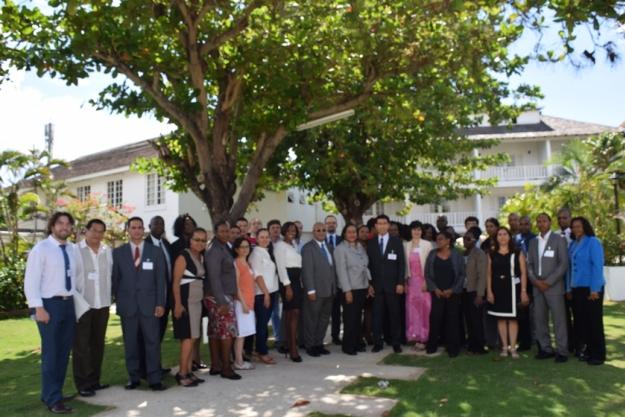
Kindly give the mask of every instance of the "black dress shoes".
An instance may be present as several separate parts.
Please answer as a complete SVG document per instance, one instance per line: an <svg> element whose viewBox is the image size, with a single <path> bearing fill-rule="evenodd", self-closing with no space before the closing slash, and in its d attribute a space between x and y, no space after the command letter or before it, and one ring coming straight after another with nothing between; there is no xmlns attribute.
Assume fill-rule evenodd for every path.
<svg viewBox="0 0 625 417"><path fill-rule="evenodd" d="M588 365L595 366L601 365L605 362L603 360L597 359L589 359L586 361Z"/></svg>
<svg viewBox="0 0 625 417"><path fill-rule="evenodd" d="M165 385L161 382L157 383L148 385L152 391L163 391L167 389L167 386Z"/></svg>
<svg viewBox="0 0 625 417"><path fill-rule="evenodd" d="M97 384L92 386L91 389L92 390L96 391L108 388L111 386L108 384L99 384L99 383Z"/></svg>
<svg viewBox="0 0 625 417"><path fill-rule="evenodd" d="M394 345L393 348L394 353L402 353L402 349L400 345Z"/></svg>
<svg viewBox="0 0 625 417"><path fill-rule="evenodd" d="M79 395L83 397L90 397L95 396L96 392L92 389L83 389L78 391Z"/></svg>
<svg viewBox="0 0 625 417"><path fill-rule="evenodd" d="M371 351L374 353L376 353L382 351L383 347L381 344L375 344Z"/></svg>
<svg viewBox="0 0 625 417"><path fill-rule="evenodd" d="M559 354L556 354L555 357L555 362L558 363L564 363L568 361L568 356Z"/></svg>
<svg viewBox="0 0 625 417"><path fill-rule="evenodd" d="M60 401L53 405L54 406L49 406L48 408L51 413L58 414L67 414L72 413L72 408L67 406L62 402Z"/></svg>
<svg viewBox="0 0 625 417"><path fill-rule="evenodd" d="M324 347L322 346L318 346L316 351L322 355L329 355L331 352Z"/></svg>
<svg viewBox="0 0 625 417"><path fill-rule="evenodd" d="M548 352L541 350L535 355L535 359L538 359L540 360L552 358L556 355L552 352Z"/></svg>
<svg viewBox="0 0 625 417"><path fill-rule="evenodd" d="M355 351L342 350L343 353L347 355L353 356L357 355L357 352Z"/></svg>
<svg viewBox="0 0 625 417"><path fill-rule="evenodd" d="M227 374L222 372L221 375L222 378L226 379L235 380L239 380L242 378L241 375L238 374L234 372L228 373Z"/></svg>
<svg viewBox="0 0 625 417"><path fill-rule="evenodd" d="M133 390L140 386L140 381L130 381L125 385L124 389L129 390Z"/></svg>
<svg viewBox="0 0 625 417"><path fill-rule="evenodd" d="M316 348L309 348L311 349L306 349L306 353L310 356L314 357L318 357L322 355L321 354Z"/></svg>

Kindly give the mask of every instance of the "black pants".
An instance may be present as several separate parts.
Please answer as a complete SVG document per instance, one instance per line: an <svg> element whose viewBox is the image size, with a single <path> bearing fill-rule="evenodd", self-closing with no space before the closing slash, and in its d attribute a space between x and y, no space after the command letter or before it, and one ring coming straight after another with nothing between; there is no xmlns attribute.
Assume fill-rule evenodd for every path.
<svg viewBox="0 0 625 417"><path fill-rule="evenodd" d="M386 341L395 346L399 346L401 341L400 328L400 300L399 295L394 292L386 292L382 290L375 293L373 311L373 334L374 344L378 345L382 345L382 336L386 322L389 334L385 334Z"/></svg>
<svg viewBox="0 0 625 417"><path fill-rule="evenodd" d="M105 337L109 315L109 307L98 309L90 309L81 317L76 325L73 344L72 361L74 382L77 390L87 390L96 385L100 384L101 370L104 352L105 342Z"/></svg>
<svg viewBox="0 0 625 417"><path fill-rule="evenodd" d="M137 382L142 378L146 378L149 384L155 384L161 382L161 370L160 361L161 351L159 318L152 316L144 316L138 313L133 316L121 316L122 331L124 342L125 360L130 382ZM144 355L144 364L141 363L142 352ZM145 365L145 370L140 367Z"/></svg>
<svg viewBox="0 0 625 417"><path fill-rule="evenodd" d="M342 298L343 318L344 330L342 342L342 350L347 353L355 352L358 348L361 342L361 337L362 315L364 308L365 301L367 293L367 289L351 290L353 301L351 304L346 304L344 292Z"/></svg>
<svg viewBox="0 0 625 417"><path fill-rule="evenodd" d="M450 298L439 298L434 294L432 294L432 306L430 314L430 332L428 342L426 348L428 353L432 353L436 351L441 337L441 328L444 322L446 346L449 355L457 355L459 352L459 340L458 323L460 304L460 296L456 294L452 294Z"/></svg>
<svg viewBox="0 0 625 417"><path fill-rule="evenodd" d="M469 292L465 290L462 295L462 308L464 320L466 324L467 334L467 347L470 352L479 352L484 350L485 341L484 340L482 317L483 304L476 306L474 302L477 293L475 291Z"/></svg>
<svg viewBox="0 0 625 417"><path fill-rule="evenodd" d="M528 297L530 298L530 304L526 307L520 308L518 315L518 336L519 350L527 350L531 349L533 340L532 331L532 322L531 311L533 311L531 306L533 301L531 293L528 293Z"/></svg>
<svg viewBox="0 0 625 417"><path fill-rule="evenodd" d="M333 300L331 320L331 335L333 339L338 339L340 335L341 323L341 311L342 299L344 299L343 292L338 288Z"/></svg>
<svg viewBox="0 0 625 417"><path fill-rule="evenodd" d="M568 349L571 353L579 351L581 348L580 344L578 340L576 340L575 333L573 326L573 301L566 298L566 295L564 295L565 309L566 315L566 319L568 338Z"/></svg>
<svg viewBox="0 0 625 417"><path fill-rule="evenodd" d="M589 300L590 290L587 286L586 287L573 288L573 298L572 302L574 314L574 331L577 339L581 346L585 346L585 353L590 359L594 360L605 361L606 357L606 350L604 329L603 322L603 298L604 294L603 289L599 294L599 299L594 301Z"/></svg>

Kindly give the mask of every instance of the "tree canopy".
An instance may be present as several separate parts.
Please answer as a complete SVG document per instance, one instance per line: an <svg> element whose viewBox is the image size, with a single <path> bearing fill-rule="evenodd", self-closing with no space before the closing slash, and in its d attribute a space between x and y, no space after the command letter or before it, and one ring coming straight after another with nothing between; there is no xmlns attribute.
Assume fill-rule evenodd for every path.
<svg viewBox="0 0 625 417"><path fill-rule="evenodd" d="M522 68L527 59L509 55L507 47L545 7L569 23L587 22L594 16L611 19L622 18L622 2L592 2L579 13L580 1L472 1L362 0L346 1L208 0L49 0L43 8L7 0L2 7L0 49L3 72L8 65L60 77L72 85L98 71L112 75L111 83L93 100L97 107L124 114L142 115L148 112L179 127L177 133L154 142L163 164L159 168L177 189L190 189L206 204L213 220L242 216L258 189L270 158L289 132L301 123L362 105L375 96L381 99L394 94L393 86L411 85L416 95L426 80L437 87L502 99L533 92L527 85L511 92L504 79ZM501 112L499 99L490 104L484 99L471 111L492 114L494 121ZM457 112L437 112L441 117L452 119ZM436 122L426 116L425 123Z"/></svg>

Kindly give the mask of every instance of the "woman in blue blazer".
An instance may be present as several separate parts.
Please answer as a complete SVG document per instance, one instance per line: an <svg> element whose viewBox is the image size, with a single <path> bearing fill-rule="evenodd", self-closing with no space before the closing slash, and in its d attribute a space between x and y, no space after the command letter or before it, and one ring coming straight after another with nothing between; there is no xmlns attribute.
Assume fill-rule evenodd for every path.
<svg viewBox="0 0 625 417"><path fill-rule="evenodd" d="M571 234L574 239L569 247L569 256L570 266L566 276L567 291L572 292L573 304L575 338L582 350L578 355L579 359L585 361L590 365L599 365L604 363L606 356L605 339L603 321L603 298L605 282L603 272L604 254L601 242L596 238L592 227L585 217L575 217L571 222Z"/></svg>

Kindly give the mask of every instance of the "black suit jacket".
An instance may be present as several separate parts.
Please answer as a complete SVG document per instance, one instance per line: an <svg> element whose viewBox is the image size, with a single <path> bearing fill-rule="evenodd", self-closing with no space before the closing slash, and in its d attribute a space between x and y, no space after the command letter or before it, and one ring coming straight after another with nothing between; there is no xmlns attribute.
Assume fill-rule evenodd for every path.
<svg viewBox="0 0 625 417"><path fill-rule="evenodd" d="M172 245L167 239L163 238L161 240L163 246L167 252L167 255L168 253L171 264L171 271L168 271L168 281L171 282L171 275L176 260L174 257L174 252L172 246ZM144 240L145 244L148 245L154 246L151 235L148 235Z"/></svg>
<svg viewBox="0 0 625 417"><path fill-rule="evenodd" d="M340 235L336 234L336 242L334 246L330 245L329 238L329 236L326 237L326 243L328 246L332 251L342 242L342 238Z"/></svg>
<svg viewBox="0 0 625 417"><path fill-rule="evenodd" d="M400 238L390 236L383 257L380 253L379 246L379 238L377 237L368 241L367 246L367 252L369 259L369 268L371 273L374 289L376 293L383 292L395 293L395 287L398 285L404 285L405 281L405 259L403 243ZM389 259L389 255L393 258L392 254L396 254L395 259Z"/></svg>

